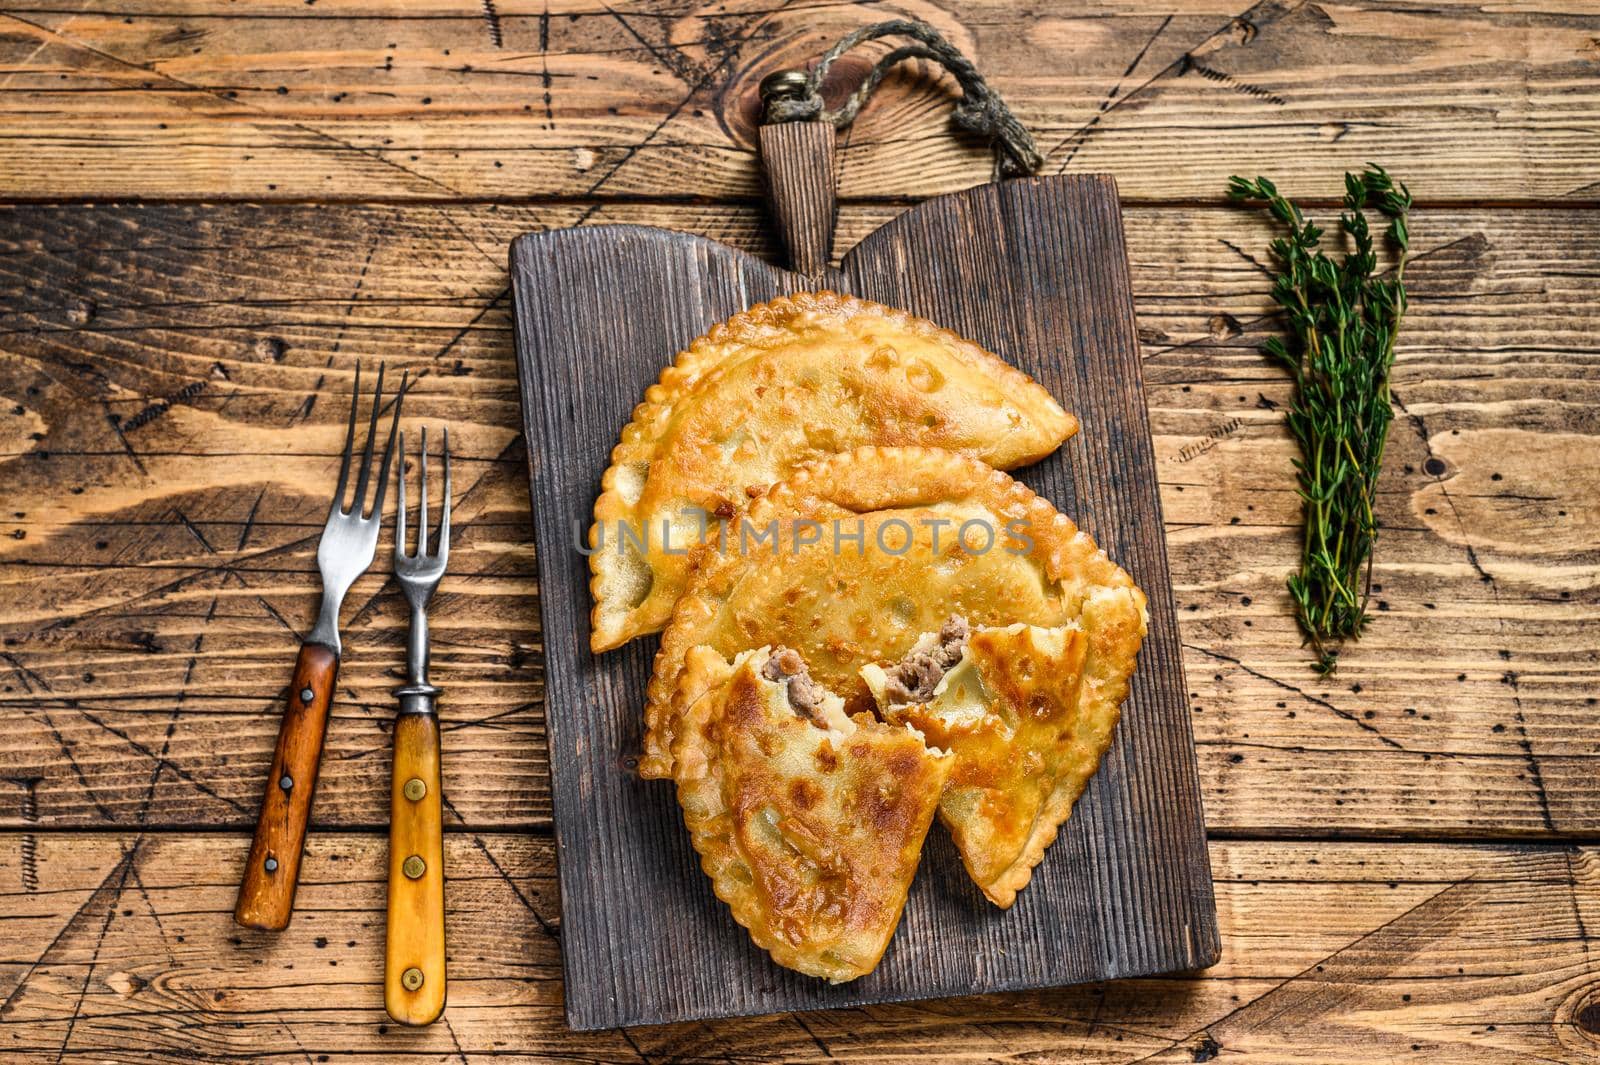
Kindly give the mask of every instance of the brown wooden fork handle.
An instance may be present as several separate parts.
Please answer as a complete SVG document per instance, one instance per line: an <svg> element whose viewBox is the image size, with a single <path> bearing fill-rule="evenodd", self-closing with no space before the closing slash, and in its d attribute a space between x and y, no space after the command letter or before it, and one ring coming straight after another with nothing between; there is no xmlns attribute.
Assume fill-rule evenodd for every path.
<svg viewBox="0 0 1600 1065"><path fill-rule="evenodd" d="M319 643L305 643L300 650L253 841L235 909L235 922L250 929L281 930L290 924L304 842L339 660L336 651Z"/></svg>
<svg viewBox="0 0 1600 1065"><path fill-rule="evenodd" d="M437 716L431 712L402 712L396 717L392 782L385 977L385 1007L391 1018L405 1025L427 1025L437 1019L445 1006L446 995L440 753L440 736Z"/></svg>

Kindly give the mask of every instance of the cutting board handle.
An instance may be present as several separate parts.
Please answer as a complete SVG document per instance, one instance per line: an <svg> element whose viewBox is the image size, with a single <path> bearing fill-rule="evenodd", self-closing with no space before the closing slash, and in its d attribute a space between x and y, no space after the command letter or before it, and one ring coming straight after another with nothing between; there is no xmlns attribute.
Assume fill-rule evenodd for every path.
<svg viewBox="0 0 1600 1065"><path fill-rule="evenodd" d="M762 125L759 132L762 163L765 173L770 207L786 249L792 271L810 278L821 278L831 259L837 204L838 172L835 155L836 133L833 124L823 121L801 121Z"/></svg>
<svg viewBox="0 0 1600 1065"><path fill-rule="evenodd" d="M809 279L821 279L831 259L837 201L836 130L849 125L890 70L901 61L914 58L938 63L959 83L962 94L951 117L956 128L988 138L995 155L995 179L1037 173L1045 161L1031 135L968 58L931 25L921 20L896 18L860 27L839 39L807 70L780 70L768 75L760 84L762 119L759 138L771 207L789 255L791 269ZM821 88L834 62L858 46L887 37L909 38L913 43L900 45L877 58L857 87L835 109L826 107Z"/></svg>

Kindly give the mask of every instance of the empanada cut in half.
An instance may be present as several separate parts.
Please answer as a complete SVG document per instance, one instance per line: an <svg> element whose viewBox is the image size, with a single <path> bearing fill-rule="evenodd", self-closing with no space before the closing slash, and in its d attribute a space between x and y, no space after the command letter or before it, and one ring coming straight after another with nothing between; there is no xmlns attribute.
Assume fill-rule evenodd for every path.
<svg viewBox="0 0 1600 1065"><path fill-rule="evenodd" d="M1141 604L1132 588L1094 588L1086 595L1079 618L1053 629L1021 624L970 629L961 618L950 619L939 632L926 634L903 660L890 666L869 665L861 672L886 721L916 728L930 745L953 752L957 761L940 803L940 819L950 832L971 878L994 904L1009 909L1052 843L1109 747L1147 624Z"/></svg>
<svg viewBox="0 0 1600 1065"><path fill-rule="evenodd" d="M647 391L611 456L591 526L592 651L603 651L664 627L685 585L689 566L687 549L701 542L708 526L741 510L755 491L786 478L803 462L869 444L935 446L973 455L994 468L1012 468L1044 458L1076 431L1077 423L1036 381L978 345L906 312L830 292L813 291L755 306L717 326L682 352Z"/></svg>
<svg viewBox="0 0 1600 1065"><path fill-rule="evenodd" d="M858 672L867 664L899 661L923 635L957 614L976 627L1024 624L1053 629L1077 619L1095 589L1127 588L1142 608L1144 601L1128 574L1108 559L1088 535L1025 486L976 459L937 449L867 447L812 463L762 496L726 532L722 549L707 544L661 642L647 694L642 776L669 777L675 719L699 693L692 682L679 684L688 648L703 644L728 658L747 648L783 644L801 653L819 683L842 696L850 713L873 710L874 702Z"/></svg>
<svg viewBox="0 0 1600 1065"><path fill-rule="evenodd" d="M677 792L692 841L716 893L756 943L782 965L838 984L867 974L878 964L899 922L924 841L954 759L947 753L929 750L914 729L846 715L842 700L814 683L794 650L765 648L740 653L731 664L710 648L696 647L687 655L685 675L703 694L689 705L675 743Z"/></svg>

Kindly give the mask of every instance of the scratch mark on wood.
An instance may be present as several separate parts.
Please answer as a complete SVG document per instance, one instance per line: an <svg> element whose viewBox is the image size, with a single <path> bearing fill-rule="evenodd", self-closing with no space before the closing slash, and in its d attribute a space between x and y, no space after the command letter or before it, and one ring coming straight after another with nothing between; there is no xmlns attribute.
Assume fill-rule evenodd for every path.
<svg viewBox="0 0 1600 1065"><path fill-rule="evenodd" d="M587 191L587 195L594 195L606 184L644 147L654 142L660 134L712 80L726 69L745 44L754 39L757 32L770 21L789 7L793 0L782 0L775 7L759 14L747 23L743 35L729 41L722 58L693 83L680 101L670 108L649 132L636 143L629 145L612 165L593 182ZM581 225L600 206L596 204L589 208L576 224Z"/></svg>
<svg viewBox="0 0 1600 1065"><path fill-rule="evenodd" d="M250 811L236 800L219 792L196 777L183 767L163 758L123 730L103 720L83 707L77 707L76 712L85 720L120 740L141 756L151 760L156 766L169 768L182 779L201 792L227 805L242 816L250 816ZM108 821L113 820L102 806L102 812Z"/></svg>
<svg viewBox="0 0 1600 1065"><path fill-rule="evenodd" d="M174 513L183 525L209 554L220 559L221 555L210 543L197 526L180 510L175 509ZM238 571L235 563L224 560L209 571L230 577L242 588L253 592L253 587ZM260 594L255 594L254 598L267 614L276 620L286 631L298 636L297 630ZM255 507L259 505L261 497L259 494L252 509L240 542L241 547L254 521ZM216 605L215 597L211 609L213 613ZM190 670L194 664L191 658Z"/></svg>
<svg viewBox="0 0 1600 1065"><path fill-rule="evenodd" d="M1239 430L1245 424L1241 418L1234 417L1209 432L1198 441L1189 444L1180 449L1177 458L1178 463L1186 463L1207 453L1216 447L1221 441Z"/></svg>
<svg viewBox="0 0 1600 1065"><path fill-rule="evenodd" d="M827 1059L832 1060L835 1056L824 1041L820 1039L805 1019L803 1014L797 1012L791 1015L793 1020L807 1035L820 1053Z"/></svg>
<svg viewBox="0 0 1600 1065"><path fill-rule="evenodd" d="M373 258L382 238L378 235L374 237L368 249L347 302L343 323L335 337L330 353L336 355L341 351L348 327L349 320L353 315L368 274ZM305 413L309 417L310 405L316 400L316 392L312 393ZM318 387L322 383L319 377Z"/></svg>
<svg viewBox="0 0 1600 1065"><path fill-rule="evenodd" d="M1056 172L1063 174L1073 158L1104 118L1130 101L1141 96L1156 83L1170 76L1181 75L1193 54L1227 34L1242 27L1238 43L1246 46L1255 39L1261 25L1269 24L1297 9L1301 4L1280 5L1279 0L1260 0L1255 5L1231 19L1177 59L1156 72L1129 92L1119 98L1105 102L1090 120L1056 144L1047 154L1053 154L1069 144L1074 145ZM1274 9L1270 18L1262 18L1257 15L1265 9ZM1146 51L1160 34L1159 30L1146 46Z"/></svg>
<svg viewBox="0 0 1600 1065"><path fill-rule="evenodd" d="M105 51L7 11L4 16L22 24L39 34L55 40L68 47L83 51L123 67L156 77L187 92L209 96L229 108L247 107L265 120L289 126L334 145L343 150L376 162L458 197L464 194L442 181L412 170L374 150L364 149L340 139L318 128L272 114L238 98L237 94L229 96L200 84L185 81L163 71L124 59L113 53Z"/></svg>
<svg viewBox="0 0 1600 1065"><path fill-rule="evenodd" d="M119 414L110 410L108 403L102 398L101 404L106 416L107 422L128 456L141 474L147 474L147 470L143 462L127 438L120 423L121 419Z"/></svg>
<svg viewBox="0 0 1600 1065"><path fill-rule="evenodd" d="M267 489L263 487L255 499L243 525L238 543L235 548L235 552L243 551L254 527L259 507ZM215 600L213 600L213 610L215 606Z"/></svg>
<svg viewBox="0 0 1600 1065"><path fill-rule="evenodd" d="M58 748L66 759L103 822L110 824L115 820L110 811L104 804L89 783L87 777L70 746L60 732L49 711L41 711L41 716Z"/></svg>
<svg viewBox="0 0 1600 1065"><path fill-rule="evenodd" d="M451 211L443 207L435 208L436 212L462 239L469 246L488 264L497 272L503 269L503 262L493 256L468 234L456 219Z"/></svg>
<svg viewBox="0 0 1600 1065"><path fill-rule="evenodd" d="M1186 643L1182 645L1187 649L1230 664L1257 678L1295 694L1308 702L1328 710L1343 719L1370 733L1387 746L1406 753L1418 754L1384 734L1381 730L1359 716L1334 704L1327 699L1314 695L1295 685L1255 669L1236 657L1194 644Z"/></svg>
<svg viewBox="0 0 1600 1065"><path fill-rule="evenodd" d="M1228 239L1219 237L1219 242L1248 263L1258 272L1267 277L1273 276L1273 272L1269 267Z"/></svg>
<svg viewBox="0 0 1600 1065"><path fill-rule="evenodd" d="M21 844L22 873L21 880L25 892L32 893L38 889L37 860L37 839L34 833L28 832L23 837ZM26 823L36 823L38 818L37 788L43 777L13 777L9 779L23 788L20 812L21 819Z"/></svg>
<svg viewBox="0 0 1600 1065"><path fill-rule="evenodd" d="M617 1030L637 1057L639 1061L647 1065L651 1065L650 1059L640 1047L635 1038L627 1027L620 1027Z"/></svg>
<svg viewBox="0 0 1600 1065"><path fill-rule="evenodd" d="M539 20L539 41L538 46L541 63L542 100L545 114L545 128L551 130L556 128L553 106L552 78L549 68L549 41L550 19L547 0Z"/></svg>
<svg viewBox="0 0 1600 1065"><path fill-rule="evenodd" d="M1472 875L1459 879L1237 1007L1154 1052L1127 1064L1142 1065L1199 1038L1215 1039L1214 1032L1224 1024L1247 1013L1258 1014L1287 994L1296 993L1307 999L1330 990L1342 998L1344 983L1358 983L1374 975L1372 962L1351 955L1356 952L1377 955L1382 965L1397 967L1458 926L1466 911L1483 897L1485 889ZM1318 1015L1301 1002L1295 1015L1307 1022ZM1287 1013L1291 1007L1274 1005L1274 1013Z"/></svg>
<svg viewBox="0 0 1600 1065"><path fill-rule="evenodd" d="M1278 106L1287 106L1288 102L1284 97L1262 87L1242 81L1227 73L1201 63L1186 55L1179 73L1184 74L1192 70L1208 80L1222 85L1242 94L1265 100Z"/></svg>
<svg viewBox="0 0 1600 1065"><path fill-rule="evenodd" d="M137 842L133 851L126 853L112 868L84 901L68 918L56 934L34 960L30 962L0 1006L0 1019L4 1018L8 1010L28 985L32 977L62 942L77 923L97 901L104 896L114 878L121 877L119 884L125 884L130 855L137 850ZM108 915L114 911L114 900L107 899Z"/></svg>
<svg viewBox="0 0 1600 1065"><path fill-rule="evenodd" d="M441 1015L441 1019L454 1047L458 1059L462 1065L470 1065L469 1060L463 1049L458 1037L452 1025L448 1015Z"/></svg>
<svg viewBox="0 0 1600 1065"><path fill-rule="evenodd" d="M21 880L24 891L30 894L38 890L37 859L37 841L34 833L30 832L24 835L21 846L22 871Z"/></svg>
<svg viewBox="0 0 1600 1065"><path fill-rule="evenodd" d="M559 939L559 928L538 911L516 882L505 870L489 850L479 834L473 832L468 838L493 870L528 911L544 933L554 939ZM441 796L442 805L458 824L467 824L446 794Z"/></svg>
<svg viewBox="0 0 1600 1065"><path fill-rule="evenodd" d="M117 906L125 890L135 860L143 842L143 837L139 836L120 862L121 875L113 894L107 901L106 912L95 941L88 969L81 986L59 1050L55 1059L58 1064L63 1058L69 1046L76 1024L81 1017L83 1004L96 970L106 934L115 915Z"/></svg>
<svg viewBox="0 0 1600 1065"><path fill-rule="evenodd" d="M119 423L120 432L124 433L136 431L165 414L175 405L188 402L198 396L205 388L205 381L195 381L169 396L148 405L124 422Z"/></svg>
<svg viewBox="0 0 1600 1065"><path fill-rule="evenodd" d="M503 38L500 18L495 6L494 0L482 0L483 15L491 45L497 49L503 47Z"/></svg>
<svg viewBox="0 0 1600 1065"><path fill-rule="evenodd" d="M1488 244L1482 232L1456 238L1412 257L1407 262L1411 267L1464 245L1472 247ZM1148 361L1175 352L1216 343L1215 337L1204 335L1154 350L1143 355L1143 360ZM1249 331L1256 326L1279 317L1281 312L1276 309L1263 314L1238 322L1241 334ZM1392 272L1392 267L1385 275Z"/></svg>
<svg viewBox="0 0 1600 1065"><path fill-rule="evenodd" d="M1546 829L1552 832L1558 831L1552 813L1540 761L1533 751L1520 691L1520 681L1516 670L1508 670L1502 675L1511 690L1514 720L1518 729L1517 745L1526 757L1529 777L1534 788L1542 821ZM1495 578L1481 563L1466 526L1441 474L1433 474L1440 492L1454 519L1468 562L1481 581L1488 586L1496 606L1495 616L1496 630L1503 638L1506 634L1506 621L1500 589ZM1398 392L1391 392L1394 404L1413 426L1430 462L1441 462L1434 453L1424 417L1409 409ZM1502 656L1510 658L1510 649L1502 649Z"/></svg>
<svg viewBox="0 0 1600 1065"><path fill-rule="evenodd" d="M668 69L673 75L690 87L691 94L699 88L698 80L702 80L706 76L690 60L679 51L670 49L663 51L644 37L618 12L608 4L602 3L602 6L612 18L658 62Z"/></svg>
<svg viewBox="0 0 1600 1065"><path fill-rule="evenodd" d="M1101 101L1096 114L1088 124L1056 145L1047 155L1059 149L1076 137L1086 137L1089 131L1098 124L1101 118L1114 104L1126 79L1131 76L1155 43L1169 27L1175 15L1169 14L1160 24L1135 55L1122 74ZM1064 173L1066 166L1081 145L1081 140L1066 157L1057 173Z"/></svg>

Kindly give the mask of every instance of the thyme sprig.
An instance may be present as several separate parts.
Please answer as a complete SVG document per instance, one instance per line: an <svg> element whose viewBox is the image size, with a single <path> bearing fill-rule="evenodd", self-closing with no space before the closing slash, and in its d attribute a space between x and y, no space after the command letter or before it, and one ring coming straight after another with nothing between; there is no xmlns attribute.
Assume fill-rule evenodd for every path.
<svg viewBox="0 0 1600 1065"><path fill-rule="evenodd" d="M1361 174L1347 173L1340 227L1349 244L1338 261L1321 248L1322 231L1266 178L1230 177L1228 196L1237 201L1258 201L1288 232L1270 243L1281 272L1274 277L1272 297L1285 313L1286 336L1269 338L1262 351L1292 374L1295 392L1285 417L1302 455L1295 462L1305 521L1301 568L1287 580L1301 629L1317 656L1316 668L1324 675L1334 670L1342 641L1359 638L1369 619L1373 549L1379 534L1373 499L1392 416L1390 381L1397 331L1408 307L1403 274L1409 245L1407 222L1412 200L1408 190L1381 168L1370 164ZM1369 207L1388 220L1385 237L1396 258L1392 276L1378 276L1378 259L1366 212Z"/></svg>

